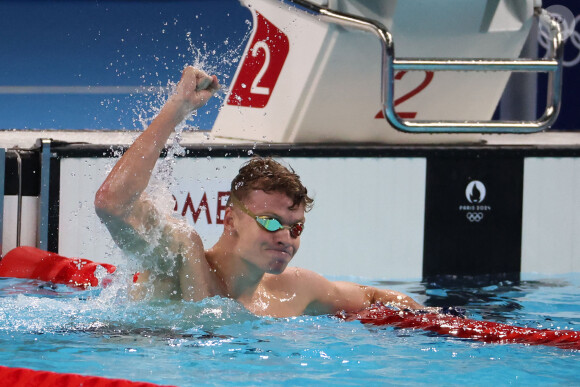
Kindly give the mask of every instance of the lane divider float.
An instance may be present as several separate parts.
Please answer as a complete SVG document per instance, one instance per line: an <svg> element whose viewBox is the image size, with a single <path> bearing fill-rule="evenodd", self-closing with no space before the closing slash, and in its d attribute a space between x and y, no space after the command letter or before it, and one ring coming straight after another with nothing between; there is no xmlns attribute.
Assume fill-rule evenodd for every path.
<svg viewBox="0 0 580 387"><path fill-rule="evenodd" d="M444 335L491 343L516 343L534 345L545 345L568 349L580 350L580 332L568 330L555 330L521 327L489 321L482 321L435 313L422 313L415 311L400 311L381 304L378 304L359 312L353 313L339 313L339 317L348 321L357 320L365 324L394 326L399 328L420 329ZM95 262L80 258L69 258L32 247L17 247L5 255L0 262L0 277L6 277L34 279L81 288L100 286L106 286L111 278L106 278L101 284L95 273L100 266L110 275L117 269L114 265Z"/></svg>
<svg viewBox="0 0 580 387"><path fill-rule="evenodd" d="M20 246L9 251L0 261L0 277L32 279L50 282L56 284L63 284L75 287L85 288L90 286L95 287L100 285L105 286L107 281L99 284L99 280L95 274L98 268L102 267L110 274L114 273L116 269L115 265L94 262L87 259L79 258L68 258L55 253L45 251L34 247L24 246Z"/></svg>
<svg viewBox="0 0 580 387"><path fill-rule="evenodd" d="M381 304L377 304L360 312L354 313L342 313L337 316L350 322L356 320L366 324L381 326L386 325L399 328L420 329L443 335L474 340L489 343L515 343L533 345L545 345L568 349L580 350L580 332L569 330L553 330L522 327L489 321L483 321L434 313L418 313L414 311L400 311Z"/></svg>

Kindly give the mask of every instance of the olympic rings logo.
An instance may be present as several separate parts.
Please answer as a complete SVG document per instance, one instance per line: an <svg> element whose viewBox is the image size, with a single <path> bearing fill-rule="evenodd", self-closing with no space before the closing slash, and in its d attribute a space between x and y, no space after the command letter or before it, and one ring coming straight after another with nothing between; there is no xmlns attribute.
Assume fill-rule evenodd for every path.
<svg viewBox="0 0 580 387"><path fill-rule="evenodd" d="M547 8L547 11L555 18L559 21L561 25L563 41L566 42L568 39L578 52L575 58L571 60L563 60L563 65L566 67L572 67L580 63L580 32L575 29L580 23L580 15L574 16L572 12L567 7L560 5L554 5ZM546 56L549 53L551 46L549 39L549 33L547 27L541 24L540 22L538 34L538 42L547 51Z"/></svg>
<svg viewBox="0 0 580 387"><path fill-rule="evenodd" d="M483 219L484 215L482 212L469 212L465 214L467 218L470 222L479 222Z"/></svg>

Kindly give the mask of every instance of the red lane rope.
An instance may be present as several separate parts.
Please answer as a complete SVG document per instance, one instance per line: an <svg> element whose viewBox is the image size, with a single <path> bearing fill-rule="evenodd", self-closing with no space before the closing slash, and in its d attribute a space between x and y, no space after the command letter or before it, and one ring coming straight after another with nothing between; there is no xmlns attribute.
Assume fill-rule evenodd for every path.
<svg viewBox="0 0 580 387"><path fill-rule="evenodd" d="M102 267L109 273L113 273L117 268L113 265L102 263L98 263L82 258L69 258L33 247L26 246L22 246L13 249L6 254L0 262L0 277L4 277L34 279L83 288L90 286L99 286L99 279L94 275L98 267Z"/></svg>
<svg viewBox="0 0 580 387"><path fill-rule="evenodd" d="M121 379L112 379L94 376L86 376L77 374L65 373L59 373L47 371L40 371L22 368L15 368L0 366L0 380L2 380L2 385L9 386L43 386L76 387L80 386L87 387L159 387L159 385L145 382L137 382Z"/></svg>
<svg viewBox="0 0 580 387"><path fill-rule="evenodd" d="M408 311L397 311L383 305L377 305L357 313L345 313L338 316L348 321L358 320L365 324L380 325L387 325L402 328L422 329L444 335L475 340L490 343L516 343L534 345L545 345L568 349L580 350L580 331L539 329L520 327L489 321L480 321L459 317L430 313L418 314Z"/></svg>
<svg viewBox="0 0 580 387"><path fill-rule="evenodd" d="M106 269L108 273L113 273L116 268L112 265L94 262L79 258L68 258L32 247L23 246L13 249L4 256L0 262L0 277L4 277L34 279L83 288L89 286L98 286L99 282L95 274L96 269L100 266ZM58 373L47 371L39 371L22 368L13 368L0 366L0 378L2 385L11 386L50 386L119 387L155 387L159 385L143 382L136 382L120 379L110 379L102 377L81 375L68 373Z"/></svg>
<svg viewBox="0 0 580 387"><path fill-rule="evenodd" d="M562 348L580 350L580 331L538 329L512 326L495 322L466 319L459 317L429 313L417 313L393 310L383 305L377 305L357 313L341 314L340 317L349 320L358 320L366 324L383 325L389 325L402 328L416 328L434 332L440 334L492 343L518 343L534 345L547 345ZM115 271L115 266L77 258L68 258L32 247L19 247L10 251L0 262L0 277L29 278L82 287L99 285L95 274L96 267L101 266L111 273Z"/></svg>

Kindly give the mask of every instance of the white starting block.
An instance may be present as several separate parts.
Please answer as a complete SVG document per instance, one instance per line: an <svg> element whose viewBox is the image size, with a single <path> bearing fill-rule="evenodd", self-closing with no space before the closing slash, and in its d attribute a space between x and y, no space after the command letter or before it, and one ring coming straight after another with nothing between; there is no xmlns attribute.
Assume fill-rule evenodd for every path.
<svg viewBox="0 0 580 387"><path fill-rule="evenodd" d="M253 13L255 27L223 107L211 133L217 137L255 141L284 142L390 142L402 140L397 130L411 132L471 132L484 133L541 131L553 123L558 114L561 83L562 43L559 25L534 6L535 1L466 2L459 0L434 3L427 0L399 1L328 1L327 8L305 1L242 0ZM505 122L490 121L510 75L510 71L549 72L547 110L537 121ZM537 60L518 59L536 16L551 26L553 47L550 58ZM453 141L471 138L456 135ZM402 59L398 58L431 58L427 59Z"/></svg>

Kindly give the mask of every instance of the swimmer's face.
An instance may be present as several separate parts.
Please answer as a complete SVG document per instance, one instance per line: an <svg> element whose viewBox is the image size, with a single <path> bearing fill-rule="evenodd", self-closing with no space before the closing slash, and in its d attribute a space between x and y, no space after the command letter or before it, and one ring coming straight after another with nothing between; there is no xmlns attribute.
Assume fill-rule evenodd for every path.
<svg viewBox="0 0 580 387"><path fill-rule="evenodd" d="M237 253L249 264L258 268L265 273L278 274L283 272L297 251L300 245L300 236L294 238L288 228L271 232L258 225L254 218L235 206L233 210L234 216L234 231L238 238L237 243ZM282 193L277 192L269 193L259 190L251 191L243 201L247 209L258 216L267 216L277 219L283 226L289 226L304 221L305 210L303 204L291 210L292 201L289 197Z"/></svg>

